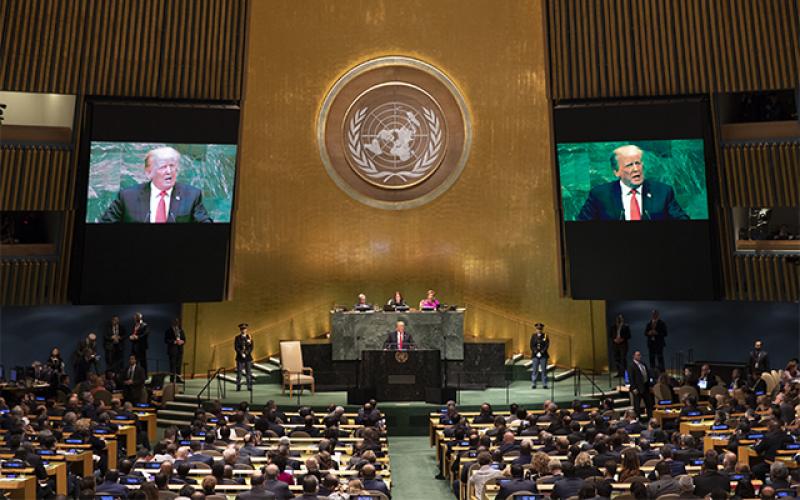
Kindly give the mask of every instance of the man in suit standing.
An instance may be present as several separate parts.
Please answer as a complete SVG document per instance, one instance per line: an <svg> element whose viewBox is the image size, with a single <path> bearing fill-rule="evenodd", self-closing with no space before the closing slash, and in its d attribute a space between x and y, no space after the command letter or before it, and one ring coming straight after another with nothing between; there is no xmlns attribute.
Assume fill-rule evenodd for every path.
<svg viewBox="0 0 800 500"><path fill-rule="evenodd" d="M415 344L412 335L405 331L405 323L402 321L397 321L395 330L389 333L384 343L384 350L411 350L415 349Z"/></svg>
<svg viewBox="0 0 800 500"><path fill-rule="evenodd" d="M129 339L131 343L131 354L136 357L136 358L143 369L147 374L147 357L149 330L149 327L147 323L143 321L143 317L141 313L137 312L134 316L134 324Z"/></svg>
<svg viewBox="0 0 800 500"><path fill-rule="evenodd" d="M120 323L119 316L113 316L110 323L103 336L106 361L106 369L117 373L122 370L123 366L125 332L124 328Z"/></svg>
<svg viewBox="0 0 800 500"><path fill-rule="evenodd" d="M612 342L613 353L617 372L616 377L624 377L624 374L627 369L627 359L628 345L631 334L629 325L626 323L622 314L618 314L614 323L609 328L609 336Z"/></svg>
<svg viewBox="0 0 800 500"><path fill-rule="evenodd" d="M614 150L610 158L611 166L618 180L596 186L591 189L587 199L577 217L578 221L603 220L637 221L644 220L689 220L688 216L678 204L672 187L662 183L645 179L644 170L643 151L635 145L625 145Z"/></svg>
<svg viewBox="0 0 800 500"><path fill-rule="evenodd" d="M208 223L213 222L203 205L202 192L193 186L177 183L177 178L180 168L180 153L172 147L160 147L150 151L146 154L144 171L148 181L129 188L122 189L99 219L100 223L185 223L189 222Z"/></svg>
<svg viewBox="0 0 800 500"><path fill-rule="evenodd" d="M87 335L87 337L80 342L74 357L75 361L75 382L79 383L87 380L90 372L97 373L97 347L96 342L97 338L96 334L92 332Z"/></svg>
<svg viewBox="0 0 800 500"><path fill-rule="evenodd" d="M139 364L135 355L131 355L129 358L129 365L125 372L125 378L123 382L125 399L133 403L137 403L141 402L146 376L144 369Z"/></svg>
<svg viewBox="0 0 800 500"><path fill-rule="evenodd" d="M536 331L531 335L530 342L532 365L532 371L531 380L533 389L537 389L537 379L541 368L541 378L544 389L547 389L547 365L549 356L548 352L549 346L549 339L544 331L544 324L538 321L534 326Z"/></svg>
<svg viewBox="0 0 800 500"><path fill-rule="evenodd" d="M652 377L649 369L642 361L641 351L635 351L633 357L633 363L630 370L630 388L633 398L633 408L638 418L641 414L641 404L644 402L648 418L652 417L652 402L650 393L651 381Z"/></svg>
<svg viewBox="0 0 800 500"><path fill-rule="evenodd" d="M768 353L763 348L763 344L761 340L756 340L754 346L754 350L750 352L750 357L748 363L748 368L751 373L769 371L769 364Z"/></svg>
<svg viewBox="0 0 800 500"><path fill-rule="evenodd" d="M253 343L252 339L247 330L249 325L246 322L238 325L241 333L236 337L235 342L236 366L236 391L241 391L241 375L244 370L246 374L246 383L248 391L252 390L252 368L253 356L252 358Z"/></svg>
<svg viewBox="0 0 800 500"><path fill-rule="evenodd" d="M183 354L186 337L181 325L180 318L175 318L172 323L172 326L165 331L164 337L164 341L167 347L167 351L169 363L169 370L172 382L179 380L182 367Z"/></svg>
<svg viewBox="0 0 800 500"><path fill-rule="evenodd" d="M647 343L649 355L650 367L658 370L658 373L663 373L665 369L664 353L665 343L665 338L667 335L667 327L665 322L660 319L660 315L658 310L653 310L650 321L646 324L644 333L647 339Z"/></svg>

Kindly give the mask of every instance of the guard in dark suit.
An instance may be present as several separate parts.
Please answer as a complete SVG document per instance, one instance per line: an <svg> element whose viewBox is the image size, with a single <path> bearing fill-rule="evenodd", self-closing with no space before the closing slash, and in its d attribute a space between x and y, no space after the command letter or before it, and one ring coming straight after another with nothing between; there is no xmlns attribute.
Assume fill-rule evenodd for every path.
<svg viewBox="0 0 800 500"><path fill-rule="evenodd" d="M75 382L79 383L87 380L90 371L97 373L97 357L96 333L90 333L87 337L80 342L74 356L75 364L74 363L75 373Z"/></svg>
<svg viewBox="0 0 800 500"><path fill-rule="evenodd" d="M531 373L532 388L536 390L538 375L541 368L541 378L544 388L547 389L547 373L549 341L547 334L543 331L544 327L543 323L539 322L534 325L536 331L531 335L530 342L532 365L532 375Z"/></svg>
<svg viewBox="0 0 800 500"><path fill-rule="evenodd" d="M236 370L236 391L241 391L241 375L244 370L246 374L246 383L248 390L252 390L252 363L253 359L252 354L253 346L253 342L251 337L247 331L249 324L243 323L238 325L241 333L235 338Z"/></svg>
<svg viewBox="0 0 800 500"><path fill-rule="evenodd" d="M136 356L132 355L129 358L129 365L125 372L123 383L125 399L135 404L142 402L146 377L146 373L144 369L138 362Z"/></svg>
<svg viewBox="0 0 800 500"><path fill-rule="evenodd" d="M180 153L172 147L161 147L149 151L145 158L145 173L150 181L121 190L97 222L106 223L186 223L190 222L207 223L213 222L209 216L203 204L201 191L193 186L182 184L176 182L180 167Z"/></svg>
<svg viewBox="0 0 800 500"><path fill-rule="evenodd" d="M412 350L416 348L415 343L411 334L405 331L405 323L399 320L396 324L396 329L388 334L384 344L384 350Z"/></svg>
<svg viewBox="0 0 800 500"><path fill-rule="evenodd" d="M124 348L124 344L126 336L125 329L120 323L118 316L113 316L107 329L105 330L103 338L106 361L106 369L118 373L123 369Z"/></svg>
<svg viewBox="0 0 800 500"><path fill-rule="evenodd" d="M644 402L648 418L652 417L652 408L653 406L650 391L652 376L648 367L642 361L640 352L636 351L633 356L633 362L630 368L629 374L630 382L630 388L633 398L633 408L637 416L641 415L641 403Z"/></svg>
<svg viewBox="0 0 800 500"><path fill-rule="evenodd" d="M748 368L749 372L754 373L758 371L760 373L769 370L769 364L768 353L763 350L763 345L761 340L755 340L754 349L750 354L748 362Z"/></svg>
<svg viewBox="0 0 800 500"><path fill-rule="evenodd" d="M134 316L134 322L129 339L131 346L131 354L135 356L139 364L147 374L147 357L149 330L148 324L144 321L141 313L137 312Z"/></svg>
<svg viewBox="0 0 800 500"><path fill-rule="evenodd" d="M587 199L577 217L578 221L599 220L616 220L627 221L650 220L689 220L688 216L682 209L675 198L674 191L669 185L646 179L644 175L643 151L635 145L627 145L616 149L610 158L610 163L615 175L619 180L596 186L591 189Z"/></svg>
<svg viewBox="0 0 800 500"><path fill-rule="evenodd" d="M645 326L644 333L647 339L647 343L649 355L650 367L657 369L659 373L663 373L665 369L664 353L665 343L665 338L667 335L667 327L665 322L661 319L658 311L653 309L651 319Z"/></svg>
<svg viewBox="0 0 800 500"><path fill-rule="evenodd" d="M166 345L169 363L169 369L172 383L177 380L182 370L182 365L184 346L186 338L185 333L181 326L180 318L175 318L172 323L172 326L165 331L164 337L164 341Z"/></svg>
<svg viewBox="0 0 800 500"><path fill-rule="evenodd" d="M611 340L614 359L617 371L616 377L623 377L627 369L627 358L628 346L631 334L629 325L626 323L622 314L618 314L614 323L609 326L609 336Z"/></svg>

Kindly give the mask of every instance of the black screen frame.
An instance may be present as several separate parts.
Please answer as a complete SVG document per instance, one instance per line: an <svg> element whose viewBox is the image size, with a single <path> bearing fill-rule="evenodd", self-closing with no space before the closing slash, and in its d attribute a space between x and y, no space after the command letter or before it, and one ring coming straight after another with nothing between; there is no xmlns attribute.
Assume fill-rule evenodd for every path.
<svg viewBox="0 0 800 500"><path fill-rule="evenodd" d="M553 158L556 199L561 243L561 271L572 299L600 300L626 300L649 299L672 300L713 300L719 298L720 284L718 228L714 208L718 202L715 137L709 100L706 96L653 99L622 99L557 103L553 109ZM656 221L639 224L611 221L565 221L564 216L557 145L561 143L584 142L692 139L702 138L704 145L706 192L709 216L707 220L679 221ZM630 283L620 283L626 268L616 267L627 251L633 259L621 261L632 270Z"/></svg>
<svg viewBox="0 0 800 500"><path fill-rule="evenodd" d="M82 110L81 137L76 176L74 236L70 269L69 298L74 304L101 304L203 302L224 300L228 297L232 242L237 201L240 158L239 140L241 110L236 102L220 102L144 99L128 100L115 98L87 97ZM91 143L97 141L189 143L204 144L237 144L231 223L191 224L105 224L87 223L86 219Z"/></svg>

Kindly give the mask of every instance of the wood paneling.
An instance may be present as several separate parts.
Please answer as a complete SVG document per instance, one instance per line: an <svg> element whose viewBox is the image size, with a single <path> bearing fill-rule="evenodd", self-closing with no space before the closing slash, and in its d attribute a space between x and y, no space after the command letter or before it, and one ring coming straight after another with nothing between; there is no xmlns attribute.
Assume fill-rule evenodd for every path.
<svg viewBox="0 0 800 500"><path fill-rule="evenodd" d="M99 95L234 100L241 98L244 57L245 22L248 3L244 0L82 0L28 0L17 2L4 2L1 13L2 61L8 61L0 66L0 87L4 90Z"/></svg>
<svg viewBox="0 0 800 500"><path fill-rule="evenodd" d="M547 0L551 95L555 100L634 96L649 96L794 88L798 85L800 72L800 6L796 0Z"/></svg>

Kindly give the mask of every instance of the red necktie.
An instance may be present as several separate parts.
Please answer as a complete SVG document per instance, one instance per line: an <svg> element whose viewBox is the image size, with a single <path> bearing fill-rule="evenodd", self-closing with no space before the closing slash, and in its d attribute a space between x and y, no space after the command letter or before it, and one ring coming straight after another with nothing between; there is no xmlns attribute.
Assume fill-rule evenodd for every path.
<svg viewBox="0 0 800 500"><path fill-rule="evenodd" d="M641 220L641 214L639 205L637 199L636 194L637 192L634 188L631 192L630 213L630 221L637 221Z"/></svg>
<svg viewBox="0 0 800 500"><path fill-rule="evenodd" d="M161 191L159 195L160 198L158 203L155 220L155 223L166 223L167 219L166 214L166 210L165 197L167 193L166 191Z"/></svg>
<svg viewBox="0 0 800 500"><path fill-rule="evenodd" d="M398 335L398 350L402 350L403 340L403 336L402 332L399 332Z"/></svg>

